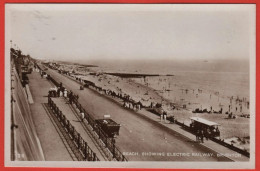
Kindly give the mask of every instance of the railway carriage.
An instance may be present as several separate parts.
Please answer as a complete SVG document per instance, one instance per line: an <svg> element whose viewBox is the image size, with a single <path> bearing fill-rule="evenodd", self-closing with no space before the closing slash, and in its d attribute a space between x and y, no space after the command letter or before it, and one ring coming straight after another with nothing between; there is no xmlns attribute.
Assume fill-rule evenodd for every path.
<svg viewBox="0 0 260 171"><path fill-rule="evenodd" d="M119 135L120 124L117 123L111 119L97 119L96 122L100 127L106 134L109 138L114 138L114 137Z"/></svg>
<svg viewBox="0 0 260 171"><path fill-rule="evenodd" d="M220 132L218 128L220 125L220 124L210 121L207 120L202 118L196 117L191 117L190 120L191 118L190 130L195 133L197 133L199 131L204 130L202 131L206 134L204 135L210 138L217 137L221 136L220 135Z"/></svg>

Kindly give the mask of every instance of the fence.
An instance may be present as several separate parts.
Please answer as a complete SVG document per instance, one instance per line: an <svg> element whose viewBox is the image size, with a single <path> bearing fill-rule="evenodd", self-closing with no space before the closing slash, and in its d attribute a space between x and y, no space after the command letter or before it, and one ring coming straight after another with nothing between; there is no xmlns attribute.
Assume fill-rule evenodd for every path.
<svg viewBox="0 0 260 171"><path fill-rule="evenodd" d="M114 158L119 161L127 161L127 159L125 157L116 146L115 144L115 140L110 138L103 132L101 128L96 126L96 123L94 119L89 115L78 101L76 96L72 96L72 101L77 107L80 111L85 113L85 118L93 129L98 135L100 139L104 142L105 145L110 151L113 155ZM250 153L247 151L234 146L231 144L229 144L219 139L215 138L211 138L211 140L224 146L230 148L230 149L235 151L248 157L250 157ZM170 117L167 117L167 121L168 120L177 124L181 126L187 131L194 134L190 129L190 127ZM60 84L50 76L49 75L49 79L57 86ZM100 89L100 88L94 85L92 85L93 88ZM121 98L123 98L119 96L117 96L115 97Z"/></svg>
<svg viewBox="0 0 260 171"><path fill-rule="evenodd" d="M211 137L210 139L215 142L228 148L239 153L244 155L248 157L250 157L250 153L247 151L239 148L231 144L229 144L225 142L223 141L225 140L218 139L214 137ZM175 123L179 125L185 130L193 134L194 134L196 133L192 130L191 130L189 126L184 124L185 123L180 122L175 119L173 118L175 117L169 116L171 117L167 117L167 121L168 120L173 123ZM160 114L151 110L148 109L148 111L149 111L159 116L160 116Z"/></svg>
<svg viewBox="0 0 260 171"><path fill-rule="evenodd" d="M215 138L210 138L211 140L224 146L229 148L230 149L239 153L248 157L250 157L250 153L247 151L239 148L231 144L229 144L225 142L224 143L224 138L223 140Z"/></svg>
<svg viewBox="0 0 260 171"><path fill-rule="evenodd" d="M71 76L67 71L59 71L60 74L67 75L67 77L77 82L83 87L91 88L99 92L99 93L103 93L111 97L115 98L115 97L120 99L127 103L131 104L132 107L131 108L133 109L135 108L137 110L143 108L147 108L150 106L147 106L143 105L140 101L138 102L135 101L130 98L130 96L124 93L117 93L111 90L102 88L103 87L96 86L95 83L92 82L87 80L83 80L83 79ZM130 108L130 106L128 107Z"/></svg>
<svg viewBox="0 0 260 171"><path fill-rule="evenodd" d="M97 125L95 119L88 113L86 111L78 101L78 97L71 91L68 95L68 96L70 100L69 100L71 104L74 103L77 108L78 108L80 112L84 112L85 114L85 119L86 119L88 124L92 127L93 131L98 135L99 139L101 139L107 149L112 153L113 157L114 158L118 161L127 161L126 157L123 155L119 149L115 144L115 139L113 138L109 138L105 132ZM59 83L49 75L47 77L54 85L58 87L58 86L63 85ZM35 65L38 69L42 71L41 67L35 63ZM50 100L50 97L49 98Z"/></svg>
<svg viewBox="0 0 260 171"><path fill-rule="evenodd" d="M84 113L85 114L84 117L87 121L87 122L92 128L95 133L96 131L96 133L105 145L106 149L107 147L112 154L114 159L115 158L118 161L127 161L127 160L124 155L123 155L115 144L115 139L113 138L108 137L108 135L102 130L100 126L97 125L95 119L88 113L86 111L78 101L78 100L77 96L72 93L69 95L70 103L74 103L75 105L79 110L79 111Z"/></svg>
<svg viewBox="0 0 260 171"><path fill-rule="evenodd" d="M74 127L62 112L53 101L49 96L48 98L48 104L55 115L63 127L69 135L71 139L77 147L78 149L81 153L86 161L99 161L98 156L97 158L96 153L94 153L88 145L87 142L84 141L80 134L76 131Z"/></svg>
<svg viewBox="0 0 260 171"><path fill-rule="evenodd" d="M233 145L226 142L225 143L223 138L223 140L213 137L210 137L212 138L208 138L215 142L228 148L245 156L250 157L250 153L247 151L239 148ZM176 120L174 122L179 125L183 127L183 129L184 129L189 132L193 134L195 134L190 128L189 126L185 125L185 124L180 122Z"/></svg>
<svg viewBox="0 0 260 171"><path fill-rule="evenodd" d="M71 105L73 102L75 105L79 110L79 111L84 113L85 115L85 119L86 119L88 124L92 127L93 131L97 134L99 138L104 144L107 149L112 153L113 157L114 158L118 161L127 161L126 157L122 154L118 147L115 145L116 143L114 138L109 138L105 132L97 125L95 119L89 114L86 111L78 101L78 97L75 95L74 95L72 91L71 92L68 96L69 96L70 101ZM47 78L56 86L60 86L60 83L59 83L49 75L48 76ZM36 62L35 64L38 68L38 69L42 70L42 69ZM92 87L94 88L101 89L101 88L94 86ZM123 98L121 97L117 96L120 98ZM85 124L84 122L83 124Z"/></svg>
<svg viewBox="0 0 260 171"><path fill-rule="evenodd" d="M53 83L57 88L59 85L59 83L50 76L48 76L47 79L49 79L52 83L53 81Z"/></svg>

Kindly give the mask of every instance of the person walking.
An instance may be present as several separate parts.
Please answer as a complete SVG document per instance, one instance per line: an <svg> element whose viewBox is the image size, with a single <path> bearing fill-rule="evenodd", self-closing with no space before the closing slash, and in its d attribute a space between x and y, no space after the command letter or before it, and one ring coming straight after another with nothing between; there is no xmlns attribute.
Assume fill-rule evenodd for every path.
<svg viewBox="0 0 260 171"><path fill-rule="evenodd" d="M138 110L141 110L141 106L142 105L138 104Z"/></svg>
<svg viewBox="0 0 260 171"><path fill-rule="evenodd" d="M70 92L68 96L69 98L69 103L72 104L72 94Z"/></svg>
<svg viewBox="0 0 260 171"><path fill-rule="evenodd" d="M66 89L64 91L64 97L67 98L67 93L68 93Z"/></svg>
<svg viewBox="0 0 260 171"><path fill-rule="evenodd" d="M166 124L167 114L164 110L163 114L164 124L165 122Z"/></svg>
<svg viewBox="0 0 260 171"><path fill-rule="evenodd" d="M199 137L200 131L198 129L195 135L196 135L196 141L199 142Z"/></svg>
<svg viewBox="0 0 260 171"><path fill-rule="evenodd" d="M61 98L63 96L63 92L61 90L59 95L60 95Z"/></svg>
<svg viewBox="0 0 260 171"><path fill-rule="evenodd" d="M204 133L202 129L200 133L201 141L203 144L204 142Z"/></svg>
<svg viewBox="0 0 260 171"><path fill-rule="evenodd" d="M85 114L82 110L81 115L81 120L83 123L85 116Z"/></svg>
<svg viewBox="0 0 260 171"><path fill-rule="evenodd" d="M210 129L208 127L205 133L206 140L208 140L210 136Z"/></svg>

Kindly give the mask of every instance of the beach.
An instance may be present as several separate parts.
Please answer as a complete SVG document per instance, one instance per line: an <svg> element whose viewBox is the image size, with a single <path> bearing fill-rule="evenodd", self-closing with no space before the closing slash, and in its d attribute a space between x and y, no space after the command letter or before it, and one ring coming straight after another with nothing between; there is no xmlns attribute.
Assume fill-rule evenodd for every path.
<svg viewBox="0 0 260 171"><path fill-rule="evenodd" d="M170 64L161 70L154 67L163 67L149 62L149 67L141 67L141 65L129 66L125 63L121 64L120 67L116 64L92 63L85 62L85 66L81 64L69 64L67 63L59 64L59 69L70 73L70 76L78 79L91 81L97 86L114 92L118 94L124 94L128 95L136 102L140 102L147 107L157 104L162 104L162 108L170 116L174 116L177 121L190 125L190 117L200 117L220 124L219 129L221 133L220 138L228 142L231 141L241 148L249 149L250 132L249 129L250 118L249 99L249 75L247 72L229 71L210 71L210 68L205 70L199 71L197 67L191 72L192 68L186 67L190 71L183 71L171 69ZM108 74L112 72L125 74L129 73L134 74L141 74L141 76L129 77L122 77ZM196 109L209 111L202 113L194 112ZM144 74L158 74L158 76L148 76ZM232 112L232 118L228 117Z"/></svg>

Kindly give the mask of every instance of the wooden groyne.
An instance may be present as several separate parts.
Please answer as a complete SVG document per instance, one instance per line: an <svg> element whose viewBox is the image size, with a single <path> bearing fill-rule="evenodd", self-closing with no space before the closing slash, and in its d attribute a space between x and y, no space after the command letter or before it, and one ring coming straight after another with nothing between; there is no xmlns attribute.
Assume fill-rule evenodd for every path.
<svg viewBox="0 0 260 171"><path fill-rule="evenodd" d="M163 76L175 76L173 75L168 74L166 75L152 74L141 74L127 73L104 73L106 74L120 77L125 78L137 78L148 77Z"/></svg>

